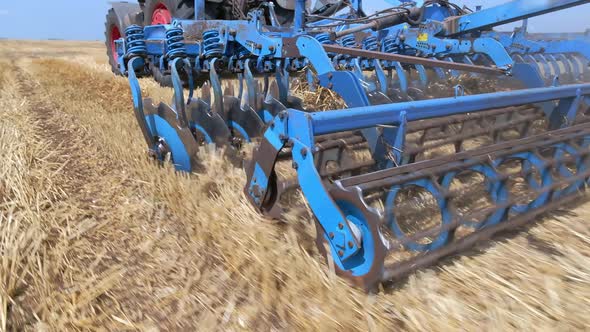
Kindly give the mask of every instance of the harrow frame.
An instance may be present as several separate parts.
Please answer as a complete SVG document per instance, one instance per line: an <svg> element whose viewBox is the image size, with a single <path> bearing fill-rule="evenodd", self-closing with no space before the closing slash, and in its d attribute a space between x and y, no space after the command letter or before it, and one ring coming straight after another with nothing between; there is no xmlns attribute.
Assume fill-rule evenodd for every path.
<svg viewBox="0 0 590 332"><path fill-rule="evenodd" d="M141 27L133 24L125 30L126 37L115 41L120 72L128 76L133 97L135 114L151 154L161 160L171 159L178 170L192 172L203 167L196 157L199 144L227 145L231 151L243 141L257 143L253 156L246 166L247 182L244 191L247 198L261 213L274 217L281 216L280 195L290 188L300 187L316 219L319 250L335 262L339 273L366 290L389 278L397 278L413 269L489 236L510 225L520 224L584 189L590 176L587 157L590 140L590 127L583 120L590 104L590 84L558 85L562 82L577 83L588 78L590 43L583 35L564 41L551 41L529 38L525 25L511 36L488 30L492 27L590 2L578 0L556 0L531 5L528 1L518 0L486 10L468 13L446 3L427 0L421 8L406 1L391 15L377 16L368 23L333 24L332 18L306 23L305 0L295 0L293 27L280 27L269 5L270 25L264 24L265 12L259 8L249 12L247 20L203 20L204 0L195 0L195 20L175 20L170 24ZM462 169L483 174L495 206L470 217L480 222L473 234L455 238L456 228L475 223L456 214L451 207L450 183ZM394 213L398 192L407 186L422 187L435 197L442 219L439 225L407 236L396 224ZM422 149L409 147L407 140L412 132L423 130L422 141L429 129L462 123L462 132L470 119L495 118L497 123L476 133L462 133L442 141L455 143L455 154L424 161L415 161ZM419 100L434 76L443 80L460 76L462 72L476 78L492 76L511 85L515 80L528 89L465 96L462 86L455 86L454 97ZM304 78L312 91L319 86L336 92L349 108L312 113L289 93L291 74ZM175 94L172 106L143 99L138 77L150 75L155 69L168 74ZM505 161L515 159L522 163L524 177L537 196L525 205L511 197L506 182L509 176L498 170ZM462 149L463 140L484 133L494 137L491 145L469 150ZM353 146L368 149L372 161L358 164L341 155ZM291 158L297 177L286 181L277 178L277 161ZM411 260L386 266L387 254L400 248L419 253ZM505 143L496 138L498 130L520 125L519 138ZM543 118L549 132L528 136L530 123ZM378 210L365 198L366 191L379 193L383 211ZM239 88L223 87L222 82L229 77L239 78ZM333 172L325 167L326 160L336 161L340 168ZM361 0L352 1L353 12L362 13ZM382 228L386 226L395 239L385 239ZM428 245L417 241L420 237L435 237ZM541 173L539 182L531 180L533 172ZM412 80L418 80L419 89L410 87ZM193 93L198 87L202 95L197 99ZM564 165L575 163L575 173ZM551 149L551 158L539 151ZM509 120L499 123L503 115ZM512 118L520 110L525 113Z"/></svg>

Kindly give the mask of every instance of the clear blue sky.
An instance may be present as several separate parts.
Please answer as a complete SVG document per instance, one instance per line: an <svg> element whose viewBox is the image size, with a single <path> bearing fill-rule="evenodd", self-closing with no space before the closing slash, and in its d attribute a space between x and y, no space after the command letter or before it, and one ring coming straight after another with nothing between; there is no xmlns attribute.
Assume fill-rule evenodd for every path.
<svg viewBox="0 0 590 332"><path fill-rule="evenodd" d="M41 39L56 38L74 40L102 40L104 36L104 19L109 7L109 1L105 0L0 0L0 37L18 39ZM590 27L590 3L574 8L531 20L530 29L534 32L561 32L584 31ZM506 0L456 0L455 3L467 5L473 7L479 3L487 7L506 2ZM382 0L365 0L367 5Z"/></svg>

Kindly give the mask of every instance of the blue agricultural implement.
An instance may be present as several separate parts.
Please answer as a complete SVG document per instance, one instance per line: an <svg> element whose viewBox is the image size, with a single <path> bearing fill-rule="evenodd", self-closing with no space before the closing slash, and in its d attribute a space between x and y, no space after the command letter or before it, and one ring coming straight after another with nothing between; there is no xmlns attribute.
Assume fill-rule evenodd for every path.
<svg viewBox="0 0 590 332"><path fill-rule="evenodd" d="M333 262L336 272L360 287L370 289L384 281L400 279L412 271L467 248L506 229L513 228L578 197L590 183L590 120L590 83L590 38L587 33L553 34L528 34L527 19L590 3L570 0L510 1L495 7L472 10L445 0L391 1L386 9L368 12L360 0L215 0L143 0L138 4L114 3L106 18L107 53L114 72L129 77L135 114L151 156L160 161L171 161L178 171L194 172L204 167L197 154L202 145L215 145L239 161L241 148L248 143L254 144L252 157L243 162L247 177L244 194L258 211L277 219L289 208L289 192L300 190L316 221L318 250ZM138 78L149 76L175 90L172 104L143 99ZM319 94L331 89L345 107L329 110L321 109L292 93L295 87ZM496 26L519 21L524 23L512 33L494 31Z"/></svg>

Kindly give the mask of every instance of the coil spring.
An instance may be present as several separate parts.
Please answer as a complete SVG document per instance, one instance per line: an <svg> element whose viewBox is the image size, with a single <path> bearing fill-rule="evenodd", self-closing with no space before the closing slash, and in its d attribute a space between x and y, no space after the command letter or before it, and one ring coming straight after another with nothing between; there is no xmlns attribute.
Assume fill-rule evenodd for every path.
<svg viewBox="0 0 590 332"><path fill-rule="evenodd" d="M219 31L215 30L208 30L203 33L203 47L205 59L206 58L220 57L223 53L223 46L220 35Z"/></svg>
<svg viewBox="0 0 590 332"><path fill-rule="evenodd" d="M182 28L178 27L174 27L166 30L166 40L167 50L166 57L171 60L174 59L187 56L187 50L184 41L184 37Z"/></svg>
<svg viewBox="0 0 590 332"><path fill-rule="evenodd" d="M335 43L331 40L330 35L329 33L322 33L317 35L316 34L315 38L320 44L325 45L330 45ZM328 52L327 55L330 57L334 57L337 55L336 54L332 52Z"/></svg>
<svg viewBox="0 0 590 332"><path fill-rule="evenodd" d="M399 49L398 45L396 43L395 38L388 38L383 40L382 45L383 52L388 53L397 53Z"/></svg>
<svg viewBox="0 0 590 332"><path fill-rule="evenodd" d="M131 25L125 29L126 43L127 50L126 55L127 58L134 56L147 56L147 46L145 40L145 35L142 27L135 25Z"/></svg>
<svg viewBox="0 0 590 332"><path fill-rule="evenodd" d="M378 45L377 38L373 36L372 36L365 38L363 41L363 49L371 51L377 51L378 49Z"/></svg>
<svg viewBox="0 0 590 332"><path fill-rule="evenodd" d="M331 41L329 33L323 33L316 35L315 38L319 43L323 45L326 44L333 44L333 42Z"/></svg>
<svg viewBox="0 0 590 332"><path fill-rule="evenodd" d="M348 35L343 37L340 39L340 44L345 47L350 48L355 48L356 44L356 41L354 36L352 35Z"/></svg>

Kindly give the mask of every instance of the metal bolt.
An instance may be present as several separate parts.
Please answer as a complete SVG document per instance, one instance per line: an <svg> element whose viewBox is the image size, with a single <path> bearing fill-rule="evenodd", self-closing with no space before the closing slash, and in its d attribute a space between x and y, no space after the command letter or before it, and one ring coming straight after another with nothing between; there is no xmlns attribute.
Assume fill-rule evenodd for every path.
<svg viewBox="0 0 590 332"><path fill-rule="evenodd" d="M293 162L292 164L292 168L296 170L298 169L298 165L297 162Z"/></svg>
<svg viewBox="0 0 590 332"><path fill-rule="evenodd" d="M332 79L333 77L333 73L330 72L328 75L328 79Z"/></svg>
<svg viewBox="0 0 590 332"><path fill-rule="evenodd" d="M341 258L344 254L345 253L341 250L340 251L339 249L338 254Z"/></svg>
<svg viewBox="0 0 590 332"><path fill-rule="evenodd" d="M334 234L335 233L331 232L330 231L329 236L330 239L334 239Z"/></svg>
<svg viewBox="0 0 590 332"><path fill-rule="evenodd" d="M261 50L263 46L261 45L263 44L257 44L256 47L256 49Z"/></svg>
<svg viewBox="0 0 590 332"><path fill-rule="evenodd" d="M229 32L230 35L234 37L237 35L237 31L233 29L232 28Z"/></svg>
<svg viewBox="0 0 590 332"><path fill-rule="evenodd" d="M354 246L354 244L351 240L350 242L349 240L348 245L349 248L353 248Z"/></svg>
<svg viewBox="0 0 590 332"><path fill-rule="evenodd" d="M329 83L327 87L330 89L334 88L333 87L333 83Z"/></svg>
<svg viewBox="0 0 590 332"><path fill-rule="evenodd" d="M272 46L268 46L270 47L268 48L270 52L274 52L275 50L275 46L271 45Z"/></svg>
<svg viewBox="0 0 590 332"><path fill-rule="evenodd" d="M339 223L338 226L338 227L341 231L344 227L342 223Z"/></svg>
<svg viewBox="0 0 590 332"><path fill-rule="evenodd" d="M307 148L302 148L300 154L301 152L302 157L305 159L307 155Z"/></svg>

